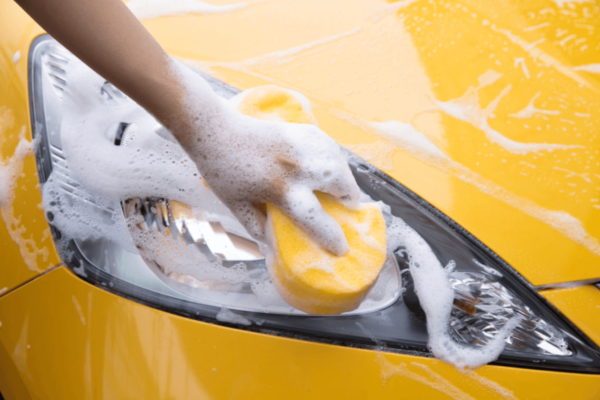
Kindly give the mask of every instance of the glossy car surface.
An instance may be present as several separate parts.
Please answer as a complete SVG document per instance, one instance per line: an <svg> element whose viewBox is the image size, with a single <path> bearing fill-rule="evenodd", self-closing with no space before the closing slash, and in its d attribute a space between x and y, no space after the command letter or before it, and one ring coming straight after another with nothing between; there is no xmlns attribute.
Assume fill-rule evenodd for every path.
<svg viewBox="0 0 600 400"><path fill-rule="evenodd" d="M269 1L224 14L161 17L143 22L171 55L240 89L272 83L300 91L310 99L321 129L428 201L496 252L596 344L600 344L600 290L592 284L600 280L600 140L598 136L600 91L600 4L577 1L497 2L408 0L391 3L380 1ZM491 365L465 373L432 358L295 339L197 321L150 308L83 281L60 263L43 212L34 156L28 156L18 177L13 201L1 202L0 249L0 392L8 399L47 398L448 398L600 398L600 376L593 374L558 372ZM32 40L44 33L13 1L0 0L0 155L7 164L22 134L31 139L27 60ZM371 123L392 120L412 124L444 154L432 156L405 138L389 139L378 134Z"/></svg>

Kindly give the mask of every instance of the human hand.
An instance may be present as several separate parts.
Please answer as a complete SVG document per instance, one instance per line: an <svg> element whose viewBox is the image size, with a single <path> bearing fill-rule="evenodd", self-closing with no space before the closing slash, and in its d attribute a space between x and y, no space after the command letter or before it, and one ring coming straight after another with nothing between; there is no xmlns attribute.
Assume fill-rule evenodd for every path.
<svg viewBox="0 0 600 400"><path fill-rule="evenodd" d="M314 193L318 191L330 194L349 207L355 208L359 205L360 192L342 150L336 142L314 125L261 120L244 115L235 110L231 104L216 96L202 78L181 65L178 71L185 93L184 106L186 123L178 123L172 130L212 190L233 213L255 239L264 241L266 218L259 206L267 202L275 205L287 214L312 237L326 249L337 255L343 255L347 250L347 242L341 228L322 208Z"/></svg>
<svg viewBox="0 0 600 400"><path fill-rule="evenodd" d="M245 116L231 110L228 114L226 128L205 135L196 147L187 150L207 183L213 191L234 214L254 238L264 241L266 216L259 210L259 205L268 202L278 206L312 237L326 249L337 255L344 255L348 246L341 228L322 208L314 193L318 191L330 194L349 207L358 207L360 192L341 149L336 142L315 126L274 121L264 121Z"/></svg>

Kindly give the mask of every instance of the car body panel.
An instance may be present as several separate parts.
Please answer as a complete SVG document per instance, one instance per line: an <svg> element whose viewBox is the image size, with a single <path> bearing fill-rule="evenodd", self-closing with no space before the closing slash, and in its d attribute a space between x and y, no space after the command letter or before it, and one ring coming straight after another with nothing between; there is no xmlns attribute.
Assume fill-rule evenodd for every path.
<svg viewBox="0 0 600 400"><path fill-rule="evenodd" d="M70 270L60 267L0 298L0 350L0 369L9 373L0 375L0 385L7 400L20 399L138 398L151 399L178 398L285 399L304 398L392 399L501 398L511 399L566 398L595 398L600 396L600 375L572 374L494 366L488 366L466 373L435 359L324 344L245 331L192 320L143 306L84 282Z"/></svg>
<svg viewBox="0 0 600 400"><path fill-rule="evenodd" d="M600 345L600 291L598 287L593 285L587 285L574 288L570 288L542 291L540 293L591 339Z"/></svg>
<svg viewBox="0 0 600 400"><path fill-rule="evenodd" d="M24 161L23 165L17 165L18 179L15 186L13 201L3 205L0 200L0 218L5 222L0 224L0 293L10 290L32 278L60 262L55 250L50 233L41 205L41 195L34 157L32 153ZM32 39L43 32L13 1L1 1L0 6L0 90L0 163L6 165L12 157L22 135L28 140L32 138L28 101L27 68L28 52ZM20 55L19 60L15 63L15 55L18 51Z"/></svg>
<svg viewBox="0 0 600 400"><path fill-rule="evenodd" d="M432 203L505 259L535 286L600 278L600 212L598 205L598 113L599 75L575 68L599 63L598 4L539 1L534 4L457 1L439 3L416 0L397 2L344 0L288 2L274 0L254 3L228 14L165 17L143 22L170 54L241 89L272 83L298 90L309 97L320 125L329 135ZM11 205L3 205L0 229L0 387L7 399L50 398L299 398L311 397L384 398L547 398L552 397L599 398L600 376L489 366L465 374L436 359L324 344L257 333L191 320L147 307L88 284L60 264L43 213L34 157L28 156ZM0 155L4 163L10 159L22 133L31 140L27 78L28 49L33 39L44 32L11 0L0 0ZM576 289L542 291L543 295L599 344L597 319L600 292L594 285ZM444 156L425 154L411 138L382 136L370 123L392 120L413 124ZM565 151L514 154L489 139L499 140L488 128L516 141L586 146ZM471 90L471 117L452 117L438 108ZM498 106L485 127L477 116L497 98ZM538 111L524 119L514 117L533 100ZM18 50L22 56L17 63L12 60ZM234 2L210 0L216 5Z"/></svg>

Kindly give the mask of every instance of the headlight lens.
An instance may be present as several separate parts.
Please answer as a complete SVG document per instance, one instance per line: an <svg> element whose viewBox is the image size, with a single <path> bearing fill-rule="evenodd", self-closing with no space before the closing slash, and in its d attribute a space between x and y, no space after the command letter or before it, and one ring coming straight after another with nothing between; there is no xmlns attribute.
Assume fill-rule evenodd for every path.
<svg viewBox="0 0 600 400"><path fill-rule="evenodd" d="M175 313L216 323L224 321L244 329L353 346L372 347L374 339L392 351L414 351L428 355L425 318L414 291L408 267L408 259L402 248L394 249L375 287L357 310L340 316L323 317L307 315L286 305L272 289L259 247L211 192L206 189L202 207L191 208L180 203L158 198L135 198L117 203L93 196L69 177L69 166L61 151L60 126L62 118L61 94L67 82L63 71L73 56L47 35L33 42L30 59L30 96L34 134L42 138L36 154L40 182L45 185L52 171L52 190L44 190L44 202L62 213L91 212L97 220L90 223L108 227L85 239L66 237L54 226L52 231L60 253L66 264L88 281L136 301ZM360 187L368 195L389 205L391 214L400 217L425 239L442 264L455 263L457 268L450 277L456 295L449 330L456 341L475 346L486 345L509 319L517 315L524 317L507 342L498 364L583 372L600 372L600 359L595 345L566 321L513 270L486 247L414 193L355 156L350 155L350 165ZM233 277L225 282L195 275L193 270L171 269L168 261L148 261L133 252L129 233L152 236L157 244L179 249L192 259L197 256L216 262ZM121 125L107 129L114 134L115 145L127 145L129 136L136 130L135 122L125 121ZM112 102L130 101L107 82L98 95ZM209 76L205 76L215 91L226 98L236 95L236 90ZM245 279L235 281L235 271L241 261L245 266ZM155 129L156 136L170 141L169 133L158 125ZM51 225L58 215L47 213ZM236 318L223 317L231 314L234 309Z"/></svg>

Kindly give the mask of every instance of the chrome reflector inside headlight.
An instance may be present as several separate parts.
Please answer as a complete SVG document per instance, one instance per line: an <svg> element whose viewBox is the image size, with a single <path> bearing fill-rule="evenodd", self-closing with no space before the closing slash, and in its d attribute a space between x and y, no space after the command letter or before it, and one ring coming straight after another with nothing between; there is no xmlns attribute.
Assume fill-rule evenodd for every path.
<svg viewBox="0 0 600 400"><path fill-rule="evenodd" d="M307 315L294 309L281 300L269 283L260 248L209 190L204 190L202 207L189 207L179 202L161 198L132 198L119 203L93 196L70 177L69 164L61 150L60 126L64 116L61 107L61 93L69 83L63 72L72 56L48 36L41 36L32 45L30 61L30 96L34 134L42 138L36 153L41 184L47 183L51 173L56 181L52 191L45 190L44 202L52 202L64 211L91 210L98 223L111 227L111 231L101 229L90 238L67 237L54 227L53 232L63 261L87 281L144 304L189 317L216 323L231 324L243 329L352 346L372 347L375 343L384 343L388 351L411 351L428 356L425 317L414 292L408 266L408 256L402 248L395 249L373 290L357 310L340 316L324 317ZM525 317L507 341L507 347L497 363L567 371L600 372L600 360L596 346L565 320L514 271L486 247L414 193L355 156L350 155L350 166L364 194L391 206L386 218L400 217L424 238L443 265L455 265L455 271L450 275L455 294L450 331L456 341L473 346L484 346L510 318L516 315ZM135 234L151 237L157 248L179 249L178 254L193 261L196 256L214 263L233 276L225 282L195 273L194 269L174 268L168 259L161 261L144 259L135 252ZM134 121L123 121L105 129L116 146L133 146L138 135L151 134L164 140L171 140L169 133L158 125L148 134ZM107 82L97 95L114 104L130 101ZM236 90L206 75L215 92L226 98L236 94ZM235 272L242 262L244 266L244 279L236 280ZM51 225L57 215L46 214ZM229 318L233 309L237 318Z"/></svg>

